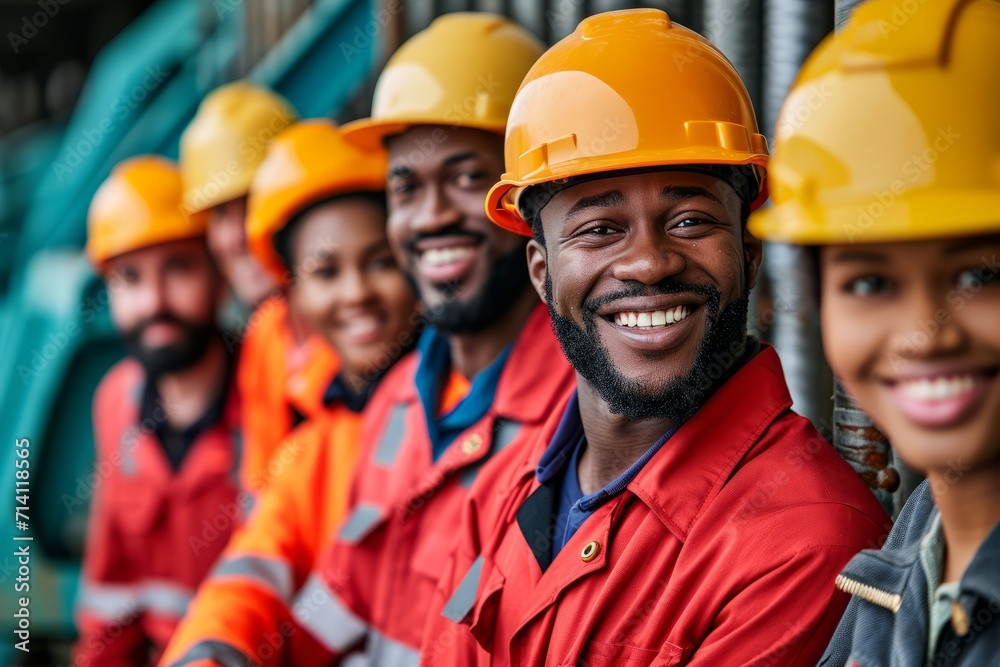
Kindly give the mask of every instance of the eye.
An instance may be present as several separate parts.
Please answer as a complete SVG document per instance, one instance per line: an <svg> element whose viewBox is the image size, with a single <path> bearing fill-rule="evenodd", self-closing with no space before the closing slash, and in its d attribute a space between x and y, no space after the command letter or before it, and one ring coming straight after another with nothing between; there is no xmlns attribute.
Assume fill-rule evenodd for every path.
<svg viewBox="0 0 1000 667"><path fill-rule="evenodd" d="M868 275L853 280L849 282L844 286L843 291L848 294L860 297L868 297L888 292L891 286L888 280L876 275Z"/></svg>
<svg viewBox="0 0 1000 667"><path fill-rule="evenodd" d="M321 280L332 280L337 276L338 272L337 268L332 266L317 266L311 273L312 276Z"/></svg>
<svg viewBox="0 0 1000 667"><path fill-rule="evenodd" d="M455 180L459 187L478 187L486 177L486 173L482 171L469 171L457 173Z"/></svg>
<svg viewBox="0 0 1000 667"><path fill-rule="evenodd" d="M395 196L404 196L412 193L416 190L416 186L413 182L402 180L396 180L398 181L393 181L388 184L389 193Z"/></svg>
<svg viewBox="0 0 1000 667"><path fill-rule="evenodd" d="M993 272L989 272L985 277L979 268L963 270L956 277L957 288L964 290L970 290L977 291L987 284L991 284L996 282L996 276Z"/></svg>
<svg viewBox="0 0 1000 667"><path fill-rule="evenodd" d="M372 258L369 264L372 269L377 271L393 269L397 268L393 257L390 255L388 256L378 257Z"/></svg>
<svg viewBox="0 0 1000 667"><path fill-rule="evenodd" d="M674 228L690 228L697 227L702 225L709 224L709 221L701 218L686 218L678 223Z"/></svg>

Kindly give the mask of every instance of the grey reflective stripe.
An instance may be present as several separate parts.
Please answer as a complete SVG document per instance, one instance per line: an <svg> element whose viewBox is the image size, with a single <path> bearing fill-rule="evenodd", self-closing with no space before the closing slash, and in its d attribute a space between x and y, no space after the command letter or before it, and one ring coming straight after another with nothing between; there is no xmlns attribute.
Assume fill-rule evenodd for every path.
<svg viewBox="0 0 1000 667"><path fill-rule="evenodd" d="M353 511L338 533L338 539L349 544L355 544L367 536L370 531L380 520L383 512L381 507L369 504L359 504Z"/></svg>
<svg viewBox="0 0 1000 667"><path fill-rule="evenodd" d="M472 609L475 603L483 567L483 556L480 555L474 562L446 604L442 612L442 616L460 624L467 616Z"/></svg>
<svg viewBox="0 0 1000 667"><path fill-rule="evenodd" d="M287 604L292 600L294 575L292 569L287 562L281 560L254 556L238 556L224 559L215 567L210 576L215 579L230 576L239 576L246 577L260 583L270 590L281 600Z"/></svg>
<svg viewBox="0 0 1000 667"><path fill-rule="evenodd" d="M296 598L293 610L293 615L300 625L306 629L330 651L336 653L342 653L364 638L368 630L368 626L342 603L322 582L314 572L310 577Z"/></svg>
<svg viewBox="0 0 1000 667"><path fill-rule="evenodd" d="M518 422L499 418L494 425L494 434L490 452L490 457L479 462L475 465L469 467L462 471L459 480L460 484L467 488L471 486L483 464L513 442L519 433L522 425Z"/></svg>
<svg viewBox="0 0 1000 667"><path fill-rule="evenodd" d="M180 617L185 614L189 603L194 594L193 590L182 588L170 583L162 582L150 582L136 585L104 584L92 582L83 582L77 604L91 614L107 621L114 621L146 611L172 616Z"/></svg>
<svg viewBox="0 0 1000 667"><path fill-rule="evenodd" d="M367 652L368 656L368 663L370 667L417 667L420 656L419 651L387 637L373 629L369 635Z"/></svg>
<svg viewBox="0 0 1000 667"><path fill-rule="evenodd" d="M405 424L408 404L398 404L393 409L374 455L374 461L378 464L384 466L391 466L395 461L405 434Z"/></svg>
<svg viewBox="0 0 1000 667"><path fill-rule="evenodd" d="M233 646L217 640L206 640L196 644L178 660L172 663L169 667L182 667L203 660L210 660L224 667L251 667L254 663L252 659Z"/></svg>

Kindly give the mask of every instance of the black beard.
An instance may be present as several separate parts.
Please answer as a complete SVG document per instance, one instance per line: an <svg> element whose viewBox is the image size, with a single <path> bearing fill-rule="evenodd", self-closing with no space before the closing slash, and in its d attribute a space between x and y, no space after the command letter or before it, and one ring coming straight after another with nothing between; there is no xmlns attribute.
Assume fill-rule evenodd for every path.
<svg viewBox="0 0 1000 667"><path fill-rule="evenodd" d="M546 274L547 302L555 333L566 356L575 370L592 385L613 412L633 421L668 419L678 425L690 418L719 386L741 365L746 344L749 291L720 311L721 293L712 286L682 284L674 281L665 281L651 287L635 283L634 288L606 297L599 302L588 302L583 305L585 329L555 311L551 282ZM706 298L706 330L693 366L685 375L673 379L662 389L652 391L642 383L625 377L614 366L607 350L601 343L595 310L603 303L624 297L669 294L681 292L700 294Z"/></svg>
<svg viewBox="0 0 1000 667"><path fill-rule="evenodd" d="M169 314L162 314L145 320L128 331L122 332L122 337L129 352L143 367L149 377L154 378L183 370L190 367L202 359L212 339L219 335L217 327L212 323L197 323L186 321ZM154 347L148 347L141 343L143 333L147 327L156 323L168 323L175 324L183 328L184 332L180 341L169 345Z"/></svg>
<svg viewBox="0 0 1000 667"><path fill-rule="evenodd" d="M514 250L498 257L493 266L490 276L479 292L463 302L456 296L457 286L451 282L433 286L443 297L443 301L428 307L423 293L412 275L407 272L406 277L411 286L424 304L424 317L430 325L445 334L462 335L479 333L503 317L517 298L530 288L530 282L524 248L520 246Z"/></svg>

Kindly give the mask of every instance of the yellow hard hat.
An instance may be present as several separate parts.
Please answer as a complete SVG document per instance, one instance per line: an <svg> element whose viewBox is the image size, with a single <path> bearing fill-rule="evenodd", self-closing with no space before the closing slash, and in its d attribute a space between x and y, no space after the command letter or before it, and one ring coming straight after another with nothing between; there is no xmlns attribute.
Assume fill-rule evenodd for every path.
<svg viewBox="0 0 1000 667"><path fill-rule="evenodd" d="M428 28L412 37L393 54L379 78L374 93L371 118L344 125L345 138L368 147L381 142L385 137L402 132L412 125L440 125L475 128L503 134L512 101L523 78L545 47L523 28L502 16L486 13L460 13L445 14L435 20Z"/></svg>
<svg viewBox="0 0 1000 667"><path fill-rule="evenodd" d="M180 164L185 184L184 203L191 211L203 211L247 194L255 171L264 158L267 144L275 135L297 120L297 113L290 103L268 89L248 81L239 81L217 88L202 101L195 117L183 133L180 142Z"/></svg>
<svg viewBox="0 0 1000 667"><path fill-rule="evenodd" d="M138 249L171 241L204 236L207 224L207 215L203 213L189 214L182 205L182 180L177 165L161 156L146 155L132 158L119 163L96 192L88 211L88 238L85 252L97 267L112 258Z"/></svg>
<svg viewBox="0 0 1000 667"><path fill-rule="evenodd" d="M768 158L766 140L758 131L752 102L734 67L717 48L698 34L670 21L666 13L652 8L606 12L584 19L573 33L548 50L529 71L512 106L505 141L506 172L490 192L486 204L488 216L501 227L528 236L532 231L518 212L515 200L526 187L571 177L625 169L680 165L755 165L753 173L756 180L754 209L766 200L765 173Z"/></svg>
<svg viewBox="0 0 1000 667"><path fill-rule="evenodd" d="M255 256L280 283L287 279L287 267L274 248L273 238L295 214L313 203L332 196L357 192L384 192L387 161L382 146L367 151L344 140L341 132L332 121L324 120L302 121L287 129L272 141L251 185L246 223L248 246Z"/></svg>
<svg viewBox="0 0 1000 667"><path fill-rule="evenodd" d="M877 0L860 5L843 31L822 43L808 60L783 107L777 127L775 155L771 167L773 207L755 214L749 228L758 238L805 245L902 241L1000 232L1000 124L996 115L1000 102L1000 4L992 0L935 0L908 14L896 2Z"/></svg>

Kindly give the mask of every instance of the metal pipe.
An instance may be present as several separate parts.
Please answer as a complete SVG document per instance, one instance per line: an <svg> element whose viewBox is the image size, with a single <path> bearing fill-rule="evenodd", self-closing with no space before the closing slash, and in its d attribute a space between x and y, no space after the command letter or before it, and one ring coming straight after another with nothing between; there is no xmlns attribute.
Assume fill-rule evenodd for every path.
<svg viewBox="0 0 1000 667"><path fill-rule="evenodd" d="M831 399L829 389L833 380L823 356L819 331L817 293L814 284L814 271L808 249L780 244L767 244L764 255L764 268L771 287L774 312L762 313L762 319L773 322L768 333L781 358L796 411L810 418L823 432L830 434ZM772 134L783 101L806 57L833 26L832 2L828 0L764 0L763 43L762 102L765 133Z"/></svg>

